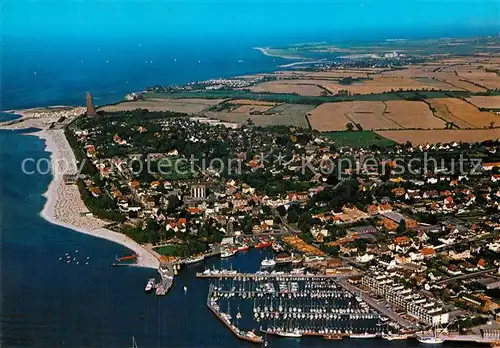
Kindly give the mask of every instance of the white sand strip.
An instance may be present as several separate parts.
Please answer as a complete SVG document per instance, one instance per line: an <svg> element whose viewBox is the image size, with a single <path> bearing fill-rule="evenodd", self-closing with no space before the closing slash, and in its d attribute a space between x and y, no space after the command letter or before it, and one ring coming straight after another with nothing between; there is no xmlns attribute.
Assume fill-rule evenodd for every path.
<svg viewBox="0 0 500 348"><path fill-rule="evenodd" d="M66 185L63 181L62 173L55 169L52 181L51 181L47 190L43 195L47 200L46 204L41 212L41 216L50 222L76 231L112 241L128 248L138 255L136 266L152 268L158 269L159 265L159 261L152 253L124 234L119 233L103 228L107 223L101 220L91 216L86 216L80 213L89 212L81 198L77 185ZM46 151L51 152L51 163L58 163L58 159L64 159L68 163L72 163L76 164L72 150L62 130L45 130L32 134L46 141Z"/></svg>

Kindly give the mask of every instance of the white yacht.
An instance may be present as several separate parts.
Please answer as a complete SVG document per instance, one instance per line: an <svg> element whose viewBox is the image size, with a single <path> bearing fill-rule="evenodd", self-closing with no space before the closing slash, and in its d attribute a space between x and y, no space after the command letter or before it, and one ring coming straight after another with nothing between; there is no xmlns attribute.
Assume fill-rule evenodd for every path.
<svg viewBox="0 0 500 348"><path fill-rule="evenodd" d="M261 266L264 267L271 267L276 265L276 261L272 259L265 258L261 263Z"/></svg>

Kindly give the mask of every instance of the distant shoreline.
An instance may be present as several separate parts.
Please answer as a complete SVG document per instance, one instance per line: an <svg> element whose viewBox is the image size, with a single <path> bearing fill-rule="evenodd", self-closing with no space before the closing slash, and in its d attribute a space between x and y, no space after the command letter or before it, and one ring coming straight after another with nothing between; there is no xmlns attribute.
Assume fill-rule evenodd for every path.
<svg viewBox="0 0 500 348"><path fill-rule="evenodd" d="M270 53L269 51L273 49L270 47L253 47L253 49L255 49L259 51L264 55L271 57L293 60L306 60L308 59L303 57L297 56L291 56L278 54Z"/></svg>

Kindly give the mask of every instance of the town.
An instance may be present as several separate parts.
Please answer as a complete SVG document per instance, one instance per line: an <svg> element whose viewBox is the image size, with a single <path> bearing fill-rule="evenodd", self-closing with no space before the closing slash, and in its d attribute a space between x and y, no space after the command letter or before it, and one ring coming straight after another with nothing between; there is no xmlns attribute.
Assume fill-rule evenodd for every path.
<svg viewBox="0 0 500 348"><path fill-rule="evenodd" d="M108 228L124 233L157 255L162 263L196 262L209 255L228 257L251 246L272 246L278 253L275 262L302 262L309 274L342 277L345 286L365 293L394 309L403 320L428 326L449 324L461 330L498 321L500 316L499 290L500 286L500 171L499 142L434 144L414 146L410 143L381 146L358 147L340 146L317 131L285 126L257 127L250 122L231 126L216 122L201 122L184 114L135 110L78 117L66 129L66 136L83 168L79 176L66 176L67 184L77 184L84 201L92 215L110 222Z"/></svg>

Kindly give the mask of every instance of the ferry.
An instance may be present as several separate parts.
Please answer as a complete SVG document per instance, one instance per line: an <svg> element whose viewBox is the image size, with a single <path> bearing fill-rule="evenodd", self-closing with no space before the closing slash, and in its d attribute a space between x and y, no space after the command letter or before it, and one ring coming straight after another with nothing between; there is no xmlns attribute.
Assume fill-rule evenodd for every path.
<svg viewBox="0 0 500 348"><path fill-rule="evenodd" d="M236 254L236 250L227 249L222 252L220 256L222 257L220 258L225 258L230 257Z"/></svg>
<svg viewBox="0 0 500 348"><path fill-rule="evenodd" d="M205 257L202 253L201 255L190 257L189 258L185 260L185 264L193 264L204 260Z"/></svg>
<svg viewBox="0 0 500 348"><path fill-rule="evenodd" d="M444 341L445 340L439 337L429 336L425 336L427 337L422 337L417 339L420 343L433 345L442 344Z"/></svg>
<svg viewBox="0 0 500 348"><path fill-rule="evenodd" d="M261 266L264 267L271 267L276 265L276 261L272 259L265 258L261 263Z"/></svg>
<svg viewBox="0 0 500 348"><path fill-rule="evenodd" d="M363 332L365 333L359 333L350 334L349 337L354 339L363 338L363 339L368 338L376 338L376 334L371 334L367 332Z"/></svg>
<svg viewBox="0 0 500 348"><path fill-rule="evenodd" d="M153 288L155 284L155 278L150 278L147 283L145 287L145 291L147 292L150 292Z"/></svg>

